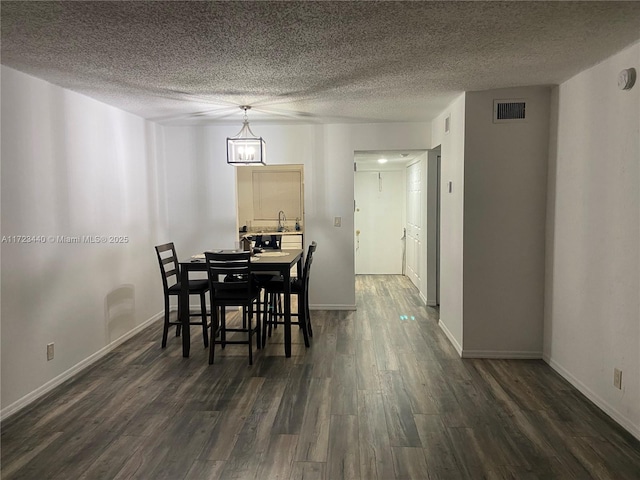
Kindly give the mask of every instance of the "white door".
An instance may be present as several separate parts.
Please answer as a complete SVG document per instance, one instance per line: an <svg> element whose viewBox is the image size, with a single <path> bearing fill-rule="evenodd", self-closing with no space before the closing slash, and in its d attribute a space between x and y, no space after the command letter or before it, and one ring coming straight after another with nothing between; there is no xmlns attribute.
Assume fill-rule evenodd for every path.
<svg viewBox="0 0 640 480"><path fill-rule="evenodd" d="M407 197L407 211L406 268L406 274L416 287L420 288L420 261L422 253L421 247L422 225L422 163L418 162L407 167L407 183L406 187Z"/></svg>
<svg viewBox="0 0 640 480"><path fill-rule="evenodd" d="M385 171L381 172L359 171L355 173L355 244L356 274L402 274L403 241L401 238L403 234L404 172L400 171Z"/></svg>

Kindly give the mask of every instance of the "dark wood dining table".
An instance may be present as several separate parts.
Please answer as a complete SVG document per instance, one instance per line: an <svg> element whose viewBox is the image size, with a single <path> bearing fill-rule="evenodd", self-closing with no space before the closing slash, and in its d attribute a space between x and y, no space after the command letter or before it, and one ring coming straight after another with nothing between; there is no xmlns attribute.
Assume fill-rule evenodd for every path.
<svg viewBox="0 0 640 480"><path fill-rule="evenodd" d="M264 252L251 257L251 273L270 272L277 272L283 277L285 290L284 295L284 327L285 357L291 357L291 304L290 273L292 268L296 265L298 278L302 278L302 265L303 249L284 249ZM181 284L180 299L180 305L189 305L189 293L188 289L189 273L206 271L206 261L202 258L191 257L180 261L180 280ZM190 349L189 308L183 309L179 313L182 324L182 337L183 357L189 357ZM235 250L213 250L217 251L227 251L231 252Z"/></svg>

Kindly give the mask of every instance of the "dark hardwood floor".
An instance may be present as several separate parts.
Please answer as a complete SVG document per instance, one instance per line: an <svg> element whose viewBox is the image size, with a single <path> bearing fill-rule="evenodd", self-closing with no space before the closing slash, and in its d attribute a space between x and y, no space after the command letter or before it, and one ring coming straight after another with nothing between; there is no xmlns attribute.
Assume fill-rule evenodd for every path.
<svg viewBox="0 0 640 480"><path fill-rule="evenodd" d="M253 367L248 366L246 346L228 346L223 353L216 347L216 364L210 367L199 337L194 334L191 359L182 359L180 339L171 336L167 348L161 350L161 323L153 325L71 380L2 424L1 479L88 479L202 480L211 479L386 479L640 479L640 444L541 361L461 360L437 325L437 311L422 306L412 285L402 276L357 276L357 312L312 311L314 334L311 348L305 350L299 330L294 328L293 358L284 358L280 327L265 350L256 353Z"/></svg>

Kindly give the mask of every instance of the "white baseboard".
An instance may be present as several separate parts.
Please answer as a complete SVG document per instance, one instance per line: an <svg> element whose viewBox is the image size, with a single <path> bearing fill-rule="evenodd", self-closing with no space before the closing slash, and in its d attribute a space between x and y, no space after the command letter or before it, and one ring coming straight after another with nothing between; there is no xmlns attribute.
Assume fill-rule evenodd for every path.
<svg viewBox="0 0 640 480"><path fill-rule="evenodd" d="M462 348L451 332L448 329L442 320L441 318L438 322L438 324L447 337L454 347L458 354L458 355L462 357Z"/></svg>
<svg viewBox="0 0 640 480"><path fill-rule="evenodd" d="M103 357L117 347L141 331L154 322L163 318L165 312L160 312L134 328L128 332L56 377L47 382L30 393L4 408L0 412L0 421L3 421L32 403L73 376L85 369Z"/></svg>
<svg viewBox="0 0 640 480"><path fill-rule="evenodd" d="M310 310L331 310L333 311L338 310L342 310L353 311L357 310L356 305L334 304L317 304L311 305L309 307Z"/></svg>
<svg viewBox="0 0 640 480"><path fill-rule="evenodd" d="M542 352L538 351L501 351L479 350L462 350L462 358L475 358L498 359L542 359Z"/></svg>
<svg viewBox="0 0 640 480"><path fill-rule="evenodd" d="M584 395L599 408L612 418L625 429L636 438L640 441L640 425L636 425L606 401L594 392L582 382L575 377L566 369L557 362L552 359L549 355L545 353L542 358L554 370L564 378Z"/></svg>
<svg viewBox="0 0 640 480"><path fill-rule="evenodd" d="M427 299L420 290L419 295L419 296L422 302L425 306L428 305Z"/></svg>

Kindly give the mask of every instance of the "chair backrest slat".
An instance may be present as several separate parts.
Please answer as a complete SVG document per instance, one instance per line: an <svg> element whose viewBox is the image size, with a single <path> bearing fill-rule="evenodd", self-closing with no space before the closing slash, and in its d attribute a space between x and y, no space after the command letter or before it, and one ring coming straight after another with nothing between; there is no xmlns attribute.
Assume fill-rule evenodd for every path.
<svg viewBox="0 0 640 480"><path fill-rule="evenodd" d="M251 288L250 265L250 252L205 252L205 257L207 264L207 270L211 291L213 296L220 295L224 295L224 292L232 291L246 290L248 298Z"/></svg>
<svg viewBox="0 0 640 480"><path fill-rule="evenodd" d="M317 242L313 241L309 246L307 255L304 266L303 273L303 279L306 289L308 286L309 279L310 273L310 269L313 259L313 255L317 248Z"/></svg>
<svg viewBox="0 0 640 480"><path fill-rule="evenodd" d="M170 250L175 251L175 248L173 243L171 242L166 244L160 245L155 247L157 252L161 252L160 253Z"/></svg>
<svg viewBox="0 0 640 480"><path fill-rule="evenodd" d="M165 273L165 278L170 278L171 276L178 275L178 271L174 269L170 270L166 270Z"/></svg>
<svg viewBox="0 0 640 480"><path fill-rule="evenodd" d="M166 244L160 245L155 247L160 268L162 276L163 286L166 293L169 288L179 282L179 264L174 244L171 242Z"/></svg>

